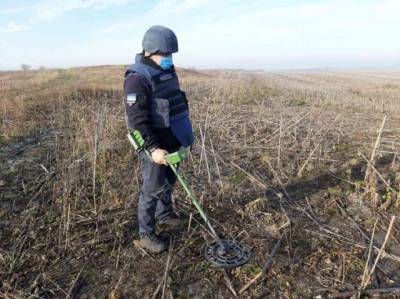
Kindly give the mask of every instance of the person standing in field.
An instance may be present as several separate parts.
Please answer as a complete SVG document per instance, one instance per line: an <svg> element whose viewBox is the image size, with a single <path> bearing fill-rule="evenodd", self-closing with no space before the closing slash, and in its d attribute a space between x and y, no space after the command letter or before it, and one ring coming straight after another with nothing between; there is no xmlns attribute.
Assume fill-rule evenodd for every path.
<svg viewBox="0 0 400 299"><path fill-rule="evenodd" d="M146 151L140 150L139 154L142 183L139 196L138 215L140 245L152 252L160 252L166 249L166 245L155 232L155 225L159 223L168 226L177 227L180 223L180 219L173 211L171 202L172 190L176 180L174 173L169 167L164 157L168 153L176 151L181 147L189 147L193 142L193 132L189 112L188 102L184 91L180 89L178 78L174 68L172 54L178 52L178 42L175 33L167 27L156 25L148 29L144 35L142 43L143 51L135 56L135 62L126 71L124 75L124 101L127 126L129 131L138 130L145 141L144 147Z"/></svg>

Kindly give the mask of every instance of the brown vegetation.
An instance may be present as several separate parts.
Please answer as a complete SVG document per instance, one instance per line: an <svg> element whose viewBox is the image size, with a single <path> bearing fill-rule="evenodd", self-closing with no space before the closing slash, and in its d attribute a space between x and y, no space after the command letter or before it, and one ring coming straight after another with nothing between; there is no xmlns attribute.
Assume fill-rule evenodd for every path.
<svg viewBox="0 0 400 299"><path fill-rule="evenodd" d="M196 137L191 157L182 169L221 235L237 239L252 248L253 258L250 263L229 273L231 286L224 272L211 266L203 257L204 243L211 241L195 220L183 231L173 234L174 248L162 255L149 255L131 244L137 236L136 206L140 178L137 159L127 140L122 98L123 66L99 67L0 73L0 296L7 298L50 298L57 297L80 298L151 298L161 281L164 296L178 298L228 298L259 274L258 278L241 296L287 298L357 296L362 288L367 293L397 293L400 282L400 227L398 219L390 217L400 213L400 168L399 155L400 133L400 72L382 72L272 73L179 70L181 85L188 94ZM174 196L177 209L187 216L194 210L178 185ZM272 249L281 238L281 245L274 253L273 264L265 274L259 275ZM168 255L169 271L163 280Z"/></svg>

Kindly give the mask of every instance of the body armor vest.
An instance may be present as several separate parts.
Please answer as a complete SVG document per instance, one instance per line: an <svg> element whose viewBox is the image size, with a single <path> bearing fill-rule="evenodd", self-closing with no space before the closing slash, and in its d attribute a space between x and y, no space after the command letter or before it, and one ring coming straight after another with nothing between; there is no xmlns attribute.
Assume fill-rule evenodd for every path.
<svg viewBox="0 0 400 299"><path fill-rule="evenodd" d="M145 77L151 85L151 94L149 100L151 126L157 128L170 128L173 134L178 140L182 146L187 147L193 143L193 133L189 113L188 102L185 93L180 88L178 79L174 70L168 70L156 69L141 62L142 54L136 54L135 63L128 68L124 76L126 80L131 73L137 73Z"/></svg>

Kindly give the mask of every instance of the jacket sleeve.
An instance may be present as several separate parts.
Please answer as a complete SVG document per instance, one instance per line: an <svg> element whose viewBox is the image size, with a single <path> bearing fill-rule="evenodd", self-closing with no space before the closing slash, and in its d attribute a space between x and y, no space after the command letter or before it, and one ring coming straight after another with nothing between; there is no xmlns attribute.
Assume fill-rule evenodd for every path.
<svg viewBox="0 0 400 299"><path fill-rule="evenodd" d="M127 122L128 129L130 130L134 129L139 131L145 141L145 148L150 151L159 147L159 143L155 134L150 125L150 110L149 99L151 95L151 87L146 78L145 78L138 74L132 73L127 76L124 82L124 103Z"/></svg>

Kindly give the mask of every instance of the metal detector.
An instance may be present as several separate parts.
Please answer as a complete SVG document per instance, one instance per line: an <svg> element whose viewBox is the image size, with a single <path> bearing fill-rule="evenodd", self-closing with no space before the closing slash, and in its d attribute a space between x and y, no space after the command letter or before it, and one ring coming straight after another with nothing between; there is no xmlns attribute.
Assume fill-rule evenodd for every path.
<svg viewBox="0 0 400 299"><path fill-rule="evenodd" d="M235 240L220 239L208 218L202 207L194 196L191 189L181 174L177 170L177 165L188 157L188 148L181 148L179 151L166 155L165 158L169 166L173 171L177 178L177 179L187 194L203 220L207 226L214 240L214 242L205 247L204 255L206 259L216 266L226 268L226 269L238 267L247 263L251 258L251 253L249 249ZM139 132L136 130L128 134L128 138L134 147L136 151L144 150L144 141Z"/></svg>

